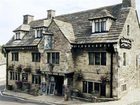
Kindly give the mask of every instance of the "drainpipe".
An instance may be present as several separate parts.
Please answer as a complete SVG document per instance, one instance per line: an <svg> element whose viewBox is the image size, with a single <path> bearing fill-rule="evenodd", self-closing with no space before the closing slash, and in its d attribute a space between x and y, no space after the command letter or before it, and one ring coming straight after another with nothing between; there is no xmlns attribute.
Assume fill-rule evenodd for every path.
<svg viewBox="0 0 140 105"><path fill-rule="evenodd" d="M111 60L110 64L111 62L110 70L111 68L110 75L110 98L113 98L113 56L114 50L112 49L114 49L112 44L111 51Z"/></svg>

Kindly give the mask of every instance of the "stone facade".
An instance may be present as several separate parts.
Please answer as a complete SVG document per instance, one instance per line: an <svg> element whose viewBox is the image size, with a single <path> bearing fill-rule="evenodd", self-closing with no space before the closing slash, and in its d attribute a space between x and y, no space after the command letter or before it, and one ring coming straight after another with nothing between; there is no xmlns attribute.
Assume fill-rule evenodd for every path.
<svg viewBox="0 0 140 105"><path fill-rule="evenodd" d="M115 97L119 99L127 92L134 89L140 85L140 81L139 56L140 53L139 48L140 44L138 38L140 33L137 15L134 4L135 4L135 0L122 0L124 1L120 4L115 5L92 10L65 15L55 17L55 10L49 10L49 18L40 20L35 20L31 19L29 23L26 23L26 29L24 24L22 25L13 32L18 32L23 33L19 39L11 39L4 47L7 57L7 86L12 86L14 90L18 90L17 87L17 82L22 84L20 91L25 91L30 93L35 92L34 94L39 94L67 95L67 89L72 89L74 96L83 97L88 97L92 95L99 97L113 98ZM24 69L30 67L31 71L27 73ZM20 72L17 71L19 66L22 68ZM45 46L46 41L49 47ZM29 87L27 86L27 82L31 86ZM33 53L38 54L38 55L34 56ZM12 69L8 68L12 65ZM39 60L34 62L34 59ZM17 52L19 54L12 54ZM43 32L40 35L39 32ZM22 81L25 79L27 81ZM27 74L27 78L25 77Z"/></svg>
<svg viewBox="0 0 140 105"><path fill-rule="evenodd" d="M5 59L4 54L2 54L2 47L0 45L0 52L1 50L0 55L0 64L4 64L6 62Z"/></svg>

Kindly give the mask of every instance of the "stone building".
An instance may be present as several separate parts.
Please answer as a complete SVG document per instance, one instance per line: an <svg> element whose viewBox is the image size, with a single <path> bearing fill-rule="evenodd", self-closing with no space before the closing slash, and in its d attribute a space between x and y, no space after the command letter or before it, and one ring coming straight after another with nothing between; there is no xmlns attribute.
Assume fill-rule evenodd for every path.
<svg viewBox="0 0 140 105"><path fill-rule="evenodd" d="M63 95L65 91L64 90L65 87L71 87L74 92L81 95L87 95L91 94L100 97L113 97L120 98L127 92L139 86L139 71L138 66L139 62L139 50L140 42L138 37L140 36L139 22L135 5L135 0L122 0L122 3L110 6L73 13L64 15L55 16L55 10L47 10L47 18L38 20L34 20L34 17L30 15L24 15L23 24L13 31L15 34L11 39L4 47L6 52L7 64L7 81L6 79L7 88L16 90L28 92L32 94L37 94L39 93L44 94Z"/></svg>
<svg viewBox="0 0 140 105"><path fill-rule="evenodd" d="M2 53L2 46L0 46L0 64L5 64L6 63L4 55Z"/></svg>

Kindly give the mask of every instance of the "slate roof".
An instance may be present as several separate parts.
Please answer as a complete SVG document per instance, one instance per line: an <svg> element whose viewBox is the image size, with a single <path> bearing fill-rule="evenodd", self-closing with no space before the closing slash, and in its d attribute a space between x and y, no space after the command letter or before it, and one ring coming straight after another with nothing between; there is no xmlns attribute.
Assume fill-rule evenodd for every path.
<svg viewBox="0 0 140 105"><path fill-rule="evenodd" d="M88 19L91 20L98 19L108 17L114 19L116 18L112 15L111 15L109 11L105 9L104 9L100 11L96 14L90 18Z"/></svg>
<svg viewBox="0 0 140 105"><path fill-rule="evenodd" d="M30 31L30 25L26 24L22 24L22 25L15 29L13 32L20 31Z"/></svg>
<svg viewBox="0 0 140 105"><path fill-rule="evenodd" d="M124 24L129 12L129 9L122 9L122 4L119 4L115 5L104 7L101 8L88 10L74 13L64 15L56 16L54 20L62 32L69 41L71 43L79 44L88 43L110 43L117 42L120 34L121 33L124 26ZM29 24L30 28L30 31L19 41L13 41L13 37L5 46L27 46L37 46L39 43L41 39L35 39L34 37L35 33L33 29L32 28L40 27L45 26L43 27L47 27L50 25L51 21L50 19L42 19L33 21ZM89 19L101 18L104 17L110 17L114 19L116 19L112 24L112 25L108 33L94 35L93 33L92 35L92 30L91 21L90 23ZM20 25L22 26L16 29L17 30L25 30L25 28L23 29L23 25Z"/></svg>
<svg viewBox="0 0 140 105"><path fill-rule="evenodd" d="M30 22L29 27L30 25L30 29L29 32L25 34L23 38L20 40L14 40L14 37L12 37L12 39L4 46L7 47L11 47L26 46L37 46L41 40L41 38L35 38L35 32L33 28L40 27L48 27L50 25L51 21L49 20L43 19L39 19L41 20L38 20Z"/></svg>
<svg viewBox="0 0 140 105"><path fill-rule="evenodd" d="M56 19L67 22L71 23L73 27L75 36L76 38L75 42L76 44L87 43L98 43L96 42L103 43L108 43L117 42L120 34L121 33L124 26L124 24L129 12L129 9L122 9L122 4L116 4L118 5L114 5L100 8L96 9L89 10L65 15L57 16ZM99 17L99 12L103 12L101 11L107 11L107 14L111 16L116 19L112 24L112 25L108 33L104 33L105 35L100 34L100 33L97 35L92 34L92 29L90 21L87 19L91 18L95 18L98 14ZM102 15L101 16L102 18Z"/></svg>
<svg viewBox="0 0 140 105"><path fill-rule="evenodd" d="M54 19L55 22L61 31L68 40L70 43L74 43L75 42L75 38L73 28L71 24L66 22L61 21Z"/></svg>

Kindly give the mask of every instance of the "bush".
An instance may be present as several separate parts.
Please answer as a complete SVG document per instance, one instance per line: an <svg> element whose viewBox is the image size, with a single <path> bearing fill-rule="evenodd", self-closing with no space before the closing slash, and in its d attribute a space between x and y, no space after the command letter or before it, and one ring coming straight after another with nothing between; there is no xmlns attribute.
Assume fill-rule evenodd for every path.
<svg viewBox="0 0 140 105"><path fill-rule="evenodd" d="M7 90L13 90L13 85L7 85Z"/></svg>
<svg viewBox="0 0 140 105"><path fill-rule="evenodd" d="M22 89L22 81L16 81L17 89Z"/></svg>

